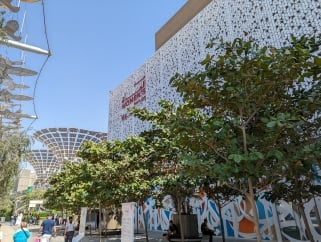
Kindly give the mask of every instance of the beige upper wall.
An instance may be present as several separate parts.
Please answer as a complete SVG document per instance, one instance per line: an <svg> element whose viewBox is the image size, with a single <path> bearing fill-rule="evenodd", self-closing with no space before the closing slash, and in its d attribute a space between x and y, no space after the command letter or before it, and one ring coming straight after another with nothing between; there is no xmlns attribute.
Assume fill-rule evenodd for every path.
<svg viewBox="0 0 321 242"><path fill-rule="evenodd" d="M174 35L187 23L196 15L206 6L213 0L188 0L186 4L180 9L178 11L171 19L156 32L155 37L155 50L157 50L168 40Z"/></svg>
<svg viewBox="0 0 321 242"><path fill-rule="evenodd" d="M16 186L16 191L19 192L27 190L28 187L33 185L36 179L36 173L28 169L23 169L19 172Z"/></svg>

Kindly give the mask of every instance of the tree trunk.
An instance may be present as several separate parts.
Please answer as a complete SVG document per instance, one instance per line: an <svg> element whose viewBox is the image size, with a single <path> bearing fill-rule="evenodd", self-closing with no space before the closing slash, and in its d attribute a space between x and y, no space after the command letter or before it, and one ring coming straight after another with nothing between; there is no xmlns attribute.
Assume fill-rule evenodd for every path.
<svg viewBox="0 0 321 242"><path fill-rule="evenodd" d="M181 199L179 198L177 198L177 205L179 222L180 227L180 231L181 241L184 242L184 231L182 223L181 210Z"/></svg>
<svg viewBox="0 0 321 242"><path fill-rule="evenodd" d="M304 206L302 202L302 200L298 205L298 210L303 219L303 220L305 227L306 234L308 238L309 241L310 239L310 242L314 242L314 238L311 231L307 218L305 212Z"/></svg>
<svg viewBox="0 0 321 242"><path fill-rule="evenodd" d="M98 228L99 234L99 241L102 242L102 238L101 231L102 233L101 229L101 225L100 227L101 221L101 205L99 202L99 216L98 214L99 218L99 223L98 224L99 230Z"/></svg>
<svg viewBox="0 0 321 242"><path fill-rule="evenodd" d="M276 233L276 237L277 241L282 241L282 236L283 238L281 230L280 221L279 215L276 202L274 202L275 215L277 219L278 227L279 228L278 231L274 232Z"/></svg>
<svg viewBox="0 0 321 242"><path fill-rule="evenodd" d="M254 194L253 189L252 179L250 178L248 178L248 184L249 192L249 196L247 196L251 204L253 211L253 215L255 227L256 237L257 235L257 240L258 242L262 242L262 239L259 226L259 222L257 208L255 202Z"/></svg>
<svg viewBox="0 0 321 242"><path fill-rule="evenodd" d="M316 215L317 223L320 230L321 228L321 221L320 214L317 202L315 198L315 196L313 197L315 206Z"/></svg>
<svg viewBox="0 0 321 242"><path fill-rule="evenodd" d="M104 230L103 228L104 233L104 237L107 237L107 219L106 212L106 208L102 208L103 218Z"/></svg>
<svg viewBox="0 0 321 242"><path fill-rule="evenodd" d="M218 198L217 202L219 210L220 221L221 227L222 238L222 242L225 242L225 237L224 224L222 214L222 207Z"/></svg>

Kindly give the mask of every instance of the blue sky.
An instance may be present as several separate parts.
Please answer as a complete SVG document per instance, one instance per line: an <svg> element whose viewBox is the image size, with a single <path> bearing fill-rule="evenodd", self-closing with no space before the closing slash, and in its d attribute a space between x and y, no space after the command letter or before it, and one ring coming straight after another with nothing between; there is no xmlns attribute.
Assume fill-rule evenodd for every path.
<svg viewBox="0 0 321 242"><path fill-rule="evenodd" d="M31 95L35 93L34 106L32 102L24 102L22 106L25 113L37 115L38 119L33 122L29 120L24 121L24 126L30 126L29 134L44 128L73 127L96 131L107 132L108 118L108 93L116 87L153 55L155 51L155 33L185 4L187 0L119 0L115 1L105 0L77 1L73 0L63 1L57 0L53 1L45 1L44 7L46 27L44 30L44 21L42 17L42 1L34 3L21 3L21 8L19 12L20 20L15 13L11 18L17 18L20 24L23 21L21 15L26 12L22 35L26 42L47 50L46 32L52 56L47 61L39 77L35 76L22 79L22 81L32 87L27 91ZM46 59L45 55L34 54L24 51L25 61L25 66L39 72ZM22 51L16 54L7 55L12 59L18 58ZM33 89L36 84L35 91Z"/></svg>

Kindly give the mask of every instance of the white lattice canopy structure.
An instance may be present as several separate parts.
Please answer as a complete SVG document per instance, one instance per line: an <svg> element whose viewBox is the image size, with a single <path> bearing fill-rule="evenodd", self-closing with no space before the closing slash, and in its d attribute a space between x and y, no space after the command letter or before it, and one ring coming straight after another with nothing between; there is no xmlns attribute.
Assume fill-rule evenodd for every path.
<svg viewBox="0 0 321 242"><path fill-rule="evenodd" d="M35 132L33 136L43 144L48 147L48 150L32 150L32 156L29 161L35 170L37 175L37 185L43 186L47 180L52 174L60 169L64 162L80 162L81 160L76 154L79 150L82 143L86 141L92 141L98 143L107 139L107 133L98 132L75 128L50 128L44 129Z"/></svg>
<svg viewBox="0 0 321 242"><path fill-rule="evenodd" d="M55 156L51 151L43 149L40 149L36 150L32 150L30 160L29 158L29 163L32 165L36 172L37 178L35 182L35 186L38 187L42 187L46 185L48 179L54 172L58 171L59 167Z"/></svg>

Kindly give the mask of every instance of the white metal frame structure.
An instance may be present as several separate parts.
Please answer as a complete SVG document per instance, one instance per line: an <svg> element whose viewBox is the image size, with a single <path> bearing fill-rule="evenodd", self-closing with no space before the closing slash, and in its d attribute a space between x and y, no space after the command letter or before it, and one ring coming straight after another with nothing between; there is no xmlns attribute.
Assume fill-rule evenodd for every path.
<svg viewBox="0 0 321 242"><path fill-rule="evenodd" d="M47 147L48 147L48 150L32 150L32 155L29 161L35 170L37 175L37 180L35 186L41 186L43 187L47 185L47 179L54 173L59 171L64 163L68 161L73 162L80 162L81 160L76 154L79 150L82 143L86 141L92 141L98 143L102 141L107 140L107 133L98 132L75 128L50 128L46 129L43 129L35 132L33 136Z"/></svg>

